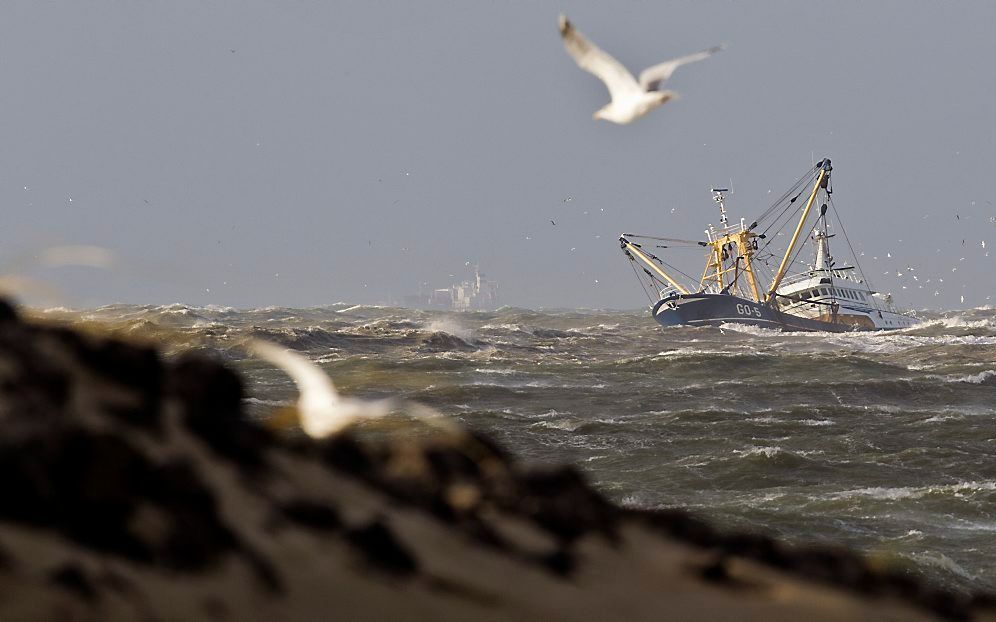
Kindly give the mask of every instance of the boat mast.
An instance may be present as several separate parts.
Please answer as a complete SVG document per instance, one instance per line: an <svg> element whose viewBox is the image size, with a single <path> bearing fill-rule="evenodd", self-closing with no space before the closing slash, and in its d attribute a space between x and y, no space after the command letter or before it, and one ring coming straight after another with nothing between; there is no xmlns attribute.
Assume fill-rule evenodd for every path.
<svg viewBox="0 0 996 622"><path fill-rule="evenodd" d="M780 265L765 297L765 303L773 300L774 294L784 277L797 241L809 214L819 189L826 185L825 181L828 177L832 169L830 159L825 159L818 164L820 170L807 203Z"/></svg>
<svg viewBox="0 0 996 622"><path fill-rule="evenodd" d="M753 258L755 246L753 239L758 236L741 220L740 226L730 226L726 214L724 193L730 190L726 188L713 188L713 199L719 206L721 227L717 230L711 225L707 232L708 244L711 248L703 275L699 285L700 290L704 291L711 286L720 292L732 288L743 294L739 281L741 274L746 274L754 300L760 302L761 297L753 269ZM733 266L726 267L726 260L733 258ZM733 273L728 283L725 277L728 273Z"/></svg>

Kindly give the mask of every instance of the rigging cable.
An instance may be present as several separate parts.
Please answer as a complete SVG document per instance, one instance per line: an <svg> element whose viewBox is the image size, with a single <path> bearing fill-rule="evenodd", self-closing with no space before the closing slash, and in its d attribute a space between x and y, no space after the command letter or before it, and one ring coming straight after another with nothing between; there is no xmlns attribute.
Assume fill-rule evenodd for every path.
<svg viewBox="0 0 996 622"><path fill-rule="evenodd" d="M790 196L794 192L801 186L804 188L807 180L812 178L817 169L814 167L803 175L757 219L758 222L762 222ZM796 196L789 200L789 204L794 203L802 193L801 188Z"/></svg>
<svg viewBox="0 0 996 622"><path fill-rule="evenodd" d="M872 289L872 285L868 280L863 271L858 260L858 256L855 252L850 240L848 236L831 197L829 201L831 208L844 236L852 255L853 260L862 279L869 289Z"/></svg>
<svg viewBox="0 0 996 622"><path fill-rule="evenodd" d="M652 296L648 291L643 279L637 271L635 263L636 260L628 253L630 260L630 264L638 281L641 285L641 288L648 297L653 305L655 302Z"/></svg>
<svg viewBox="0 0 996 622"><path fill-rule="evenodd" d="M814 181L818 169L814 167L800 178L793 187L758 219L758 222L765 220L781 203L786 197L797 189L798 191L788 202L783 209L767 227L761 232L760 236L768 237L768 233L773 230L780 231L786 227L794 214L800 210L801 205L797 205L795 210L790 209L802 194L808 187L810 181ZM765 249L774 242L774 236L763 245Z"/></svg>
<svg viewBox="0 0 996 622"><path fill-rule="evenodd" d="M651 253L647 253L650 257L656 261L661 265L666 268L683 276L691 282L693 283L695 282L695 278L685 273L676 267L671 265L652 254Z"/></svg>
<svg viewBox="0 0 996 622"><path fill-rule="evenodd" d="M789 211L794 203L807 188L803 187L783 210L761 234L766 236L773 229L779 231L785 228L794 215L801 211L802 204L795 205L795 210ZM772 243L773 239L767 242L765 246ZM778 224L784 219L785 222Z"/></svg>

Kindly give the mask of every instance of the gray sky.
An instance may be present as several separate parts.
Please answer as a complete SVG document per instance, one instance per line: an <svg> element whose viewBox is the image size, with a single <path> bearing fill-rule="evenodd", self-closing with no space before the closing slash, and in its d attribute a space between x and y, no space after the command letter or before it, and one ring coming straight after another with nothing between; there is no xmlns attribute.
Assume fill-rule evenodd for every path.
<svg viewBox="0 0 996 622"><path fill-rule="evenodd" d="M58 287L72 305L130 302L301 306L341 301L378 303L416 291L420 282L444 287L473 260L501 284L503 303L526 306L637 307L646 301L614 239L624 230L697 238L716 214L707 189L732 181L731 214L751 219L823 155L834 159L835 200L873 284L913 307L979 306L996 293L996 208L992 203L996 37L996 3L833 2L510 3L506 2L5 2L0 28L0 250L4 270L30 274ZM678 70L668 85L683 96L628 127L593 121L590 115L608 100L604 87L566 56L555 26L561 9L591 39L633 69L723 42L730 46L722 54ZM110 248L120 260L117 268L31 269L29 257L54 244L94 244ZM895 276L910 265L920 281ZM700 269L700 257L692 255L684 264Z"/></svg>

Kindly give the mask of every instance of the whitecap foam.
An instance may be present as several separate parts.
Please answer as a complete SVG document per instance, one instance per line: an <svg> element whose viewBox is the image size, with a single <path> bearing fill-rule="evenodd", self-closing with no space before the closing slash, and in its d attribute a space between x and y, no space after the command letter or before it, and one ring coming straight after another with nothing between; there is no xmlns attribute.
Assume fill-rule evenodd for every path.
<svg viewBox="0 0 996 622"><path fill-rule="evenodd" d="M444 333L458 338L468 343L474 342L474 335L472 330L461 325L453 318L449 317L435 319L425 326L425 330L432 333Z"/></svg>
<svg viewBox="0 0 996 622"><path fill-rule="evenodd" d="M987 328L996 327L996 321L990 318L974 320L975 319L968 319L961 315L957 315L950 318L943 318L939 321L944 327L951 328Z"/></svg>
<svg viewBox="0 0 996 622"><path fill-rule="evenodd" d="M821 343L838 346L856 352L875 354L895 354L919 347L975 345L996 345L996 337L976 335L939 335L931 336L912 333L913 328L902 331L888 331L837 333L826 333L821 335ZM792 333L800 338L811 337L814 333ZM917 325L916 330L922 329L924 325Z"/></svg>
<svg viewBox="0 0 996 622"><path fill-rule="evenodd" d="M996 491L996 482L989 481L981 482L964 482L953 484L930 486L908 487L870 487L839 492L828 495L827 498L837 500L850 499L860 497L892 501L896 500L917 499L934 494L947 495L962 498L978 492L985 492Z"/></svg>
<svg viewBox="0 0 996 622"><path fill-rule="evenodd" d="M623 507L630 508L638 508L643 507L644 503L638 496L634 494L630 494L623 497L620 503Z"/></svg>
<svg viewBox="0 0 996 622"><path fill-rule="evenodd" d="M723 323L719 325L720 330L725 330L761 337L783 337L787 334L785 332L777 329L764 328L760 326L751 324L727 323Z"/></svg>
<svg viewBox="0 0 996 622"><path fill-rule="evenodd" d="M620 326L619 324L599 324L595 326L569 328L564 332L588 336L592 336L595 334L602 332L612 332L618 330Z"/></svg>
<svg viewBox="0 0 996 622"><path fill-rule="evenodd" d="M960 416L954 416L950 415L946 416L939 415L935 415L924 420L919 423L925 424L932 423L937 423L952 420L961 420L964 418Z"/></svg>
<svg viewBox="0 0 996 622"><path fill-rule="evenodd" d="M752 347L745 347L733 347L721 350L717 349L704 349L687 347L677 348L673 350L661 351L651 357L658 359L679 359L709 356L738 357L745 357L750 358L764 356L764 353L758 351ZM634 361L640 360L645 357L630 359Z"/></svg>
<svg viewBox="0 0 996 622"><path fill-rule="evenodd" d="M544 418L551 419L559 417L571 416L573 413L566 411L559 411L555 409L550 409L538 415L538 418Z"/></svg>
<svg viewBox="0 0 996 622"><path fill-rule="evenodd" d="M976 374L960 375L937 375L935 374L927 375L926 378L943 381L949 383L981 384L992 378L996 377L996 370L985 370Z"/></svg>
<svg viewBox="0 0 996 622"><path fill-rule="evenodd" d="M575 431L585 424L584 422L575 419L565 418L564 419L546 420L541 421L531 424L531 427L539 427L559 430L571 432Z"/></svg>
<svg viewBox="0 0 996 622"><path fill-rule="evenodd" d="M986 370L974 375L967 375L954 380L958 382L964 382L974 384L981 384L990 378L996 377L996 370Z"/></svg>
<svg viewBox="0 0 996 622"><path fill-rule="evenodd" d="M755 417L746 419L747 422L758 423L779 423L783 421L779 418L768 416L762 417Z"/></svg>
<svg viewBox="0 0 996 622"><path fill-rule="evenodd" d="M745 457L756 456L762 456L766 458L772 458L779 454L788 453L778 446L768 446L762 447L752 446L745 450L733 450L733 454Z"/></svg>
<svg viewBox="0 0 996 622"><path fill-rule="evenodd" d="M504 331L516 333L528 333L521 325L513 323L502 323L500 324L485 324L480 326L479 330L498 331Z"/></svg>

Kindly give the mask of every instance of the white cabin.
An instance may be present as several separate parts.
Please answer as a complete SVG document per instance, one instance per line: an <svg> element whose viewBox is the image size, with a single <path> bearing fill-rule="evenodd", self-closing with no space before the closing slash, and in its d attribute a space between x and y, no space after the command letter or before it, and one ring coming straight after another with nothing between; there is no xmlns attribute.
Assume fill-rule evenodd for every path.
<svg viewBox="0 0 996 622"><path fill-rule="evenodd" d="M803 317L828 321L836 314L837 321L876 329L897 329L909 327L916 323L916 318L894 306L891 295L872 291L852 267L835 268L827 243L828 236L822 231L817 231L812 239L816 247L815 264L806 272L787 277L776 292L781 312Z"/></svg>

